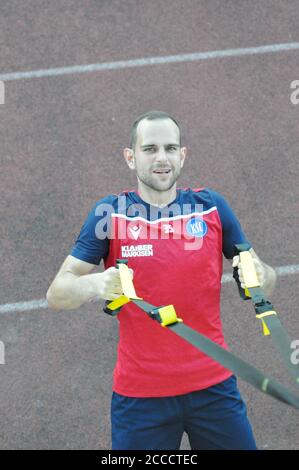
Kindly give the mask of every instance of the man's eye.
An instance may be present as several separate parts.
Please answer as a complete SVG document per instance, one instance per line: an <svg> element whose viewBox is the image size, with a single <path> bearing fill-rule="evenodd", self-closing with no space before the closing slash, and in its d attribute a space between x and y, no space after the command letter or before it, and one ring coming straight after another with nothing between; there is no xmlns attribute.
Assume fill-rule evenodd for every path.
<svg viewBox="0 0 299 470"><path fill-rule="evenodd" d="M148 148L144 149L145 152L149 152L154 151L156 150L153 148ZM175 146L171 146L167 148L169 149L167 150L175 151L176 149L176 147Z"/></svg>

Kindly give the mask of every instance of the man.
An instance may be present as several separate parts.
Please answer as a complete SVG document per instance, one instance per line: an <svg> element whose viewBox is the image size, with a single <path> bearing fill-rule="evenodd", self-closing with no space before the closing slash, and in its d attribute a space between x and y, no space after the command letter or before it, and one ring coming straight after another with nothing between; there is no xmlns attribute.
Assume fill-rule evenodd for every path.
<svg viewBox="0 0 299 470"><path fill-rule="evenodd" d="M70 255L66 258L46 295L50 306L56 309L74 309L95 298L113 300L122 294L119 272L115 267L116 259L127 257L137 294L154 305L174 304L179 317L183 318L184 322L225 348L220 317L220 296L223 254L237 266L243 288L242 267L238 256L233 257L233 244L248 242L234 213L222 196L209 188L193 189L178 189L176 184L187 155L186 148L181 146L180 128L174 118L160 111L150 111L137 118L131 129L131 148L124 148L124 158L130 169L137 173L138 191L124 191L119 195L110 195L97 202L88 215ZM112 449L179 449L183 432L187 432L192 449L257 449L243 400L237 387L236 378L232 373L188 343L153 321L130 302L122 308L118 315L120 329L117 362L115 367L111 405ZM260 260L251 247L260 283L269 295L276 283L275 271ZM101 273L89 273L99 264L102 258L106 269Z"/></svg>

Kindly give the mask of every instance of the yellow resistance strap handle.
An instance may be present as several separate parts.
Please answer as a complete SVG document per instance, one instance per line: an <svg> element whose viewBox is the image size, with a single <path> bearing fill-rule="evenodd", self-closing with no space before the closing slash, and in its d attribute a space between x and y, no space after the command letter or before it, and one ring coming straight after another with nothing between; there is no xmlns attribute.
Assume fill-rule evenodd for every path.
<svg viewBox="0 0 299 470"><path fill-rule="evenodd" d="M123 263L119 263L118 265L123 293L127 298L132 299L138 299L142 300L141 298L137 296L132 280L127 264Z"/></svg>
<svg viewBox="0 0 299 470"><path fill-rule="evenodd" d="M252 255L249 251L242 251L239 253L240 261L242 265L242 269L245 287L245 293L247 297L252 297L250 290L261 287L258 279ZM276 313L273 309L272 304L269 303L269 310L265 311L262 313L256 315L256 317L262 321L263 333L265 337L271 334L271 333L264 319L266 316L276 315Z"/></svg>
<svg viewBox="0 0 299 470"><path fill-rule="evenodd" d="M118 262L117 265L119 270L123 294L119 297L111 302L107 305L108 309L114 311L120 308L131 301L137 300L142 301L143 299L137 296L133 283L129 269L126 262ZM183 320L177 317L175 309L173 305L169 305L153 309L160 315L158 316L153 312L152 318L158 319L161 325L161 326L165 327L174 323L179 322L183 322Z"/></svg>
<svg viewBox="0 0 299 470"><path fill-rule="evenodd" d="M248 289L251 288L256 287L260 287L260 285L255 268L252 255L249 251L244 251L239 254L242 267L243 274L245 287L245 293L247 297L251 297L250 293Z"/></svg>
<svg viewBox="0 0 299 470"><path fill-rule="evenodd" d="M130 302L131 300L136 299L142 300L142 298L138 297L136 294L129 269L126 262L117 262L117 266L119 270L123 294L116 299L107 304L106 307L110 310L114 311L121 308L124 305Z"/></svg>
<svg viewBox="0 0 299 470"><path fill-rule="evenodd" d="M114 311L120 308L127 303L131 302L130 301L130 299L124 295L121 295L121 296L107 304L106 307L108 307L108 309Z"/></svg>

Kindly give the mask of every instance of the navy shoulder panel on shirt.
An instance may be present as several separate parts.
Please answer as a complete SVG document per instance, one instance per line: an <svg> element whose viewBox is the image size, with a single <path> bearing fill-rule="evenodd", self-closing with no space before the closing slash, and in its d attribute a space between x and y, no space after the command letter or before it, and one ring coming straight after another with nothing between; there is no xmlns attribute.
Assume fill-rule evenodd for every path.
<svg viewBox="0 0 299 470"><path fill-rule="evenodd" d="M234 244L247 243L252 246L246 237L243 231L241 224L236 215L224 197L219 193L210 188L206 188L205 190L210 196L213 203L217 208L221 222L222 226L223 252L224 256L228 259L232 259L234 255Z"/></svg>
<svg viewBox="0 0 299 470"><path fill-rule="evenodd" d="M109 235L111 223L111 215L116 209L118 197L117 195L111 194L97 201L90 211L81 228L80 232L72 249L70 254L75 257L81 260L92 264L99 265L101 260L106 258L109 252Z"/></svg>
<svg viewBox="0 0 299 470"><path fill-rule="evenodd" d="M182 204L191 204L192 211L201 212L209 209L216 204L211 197L209 190L206 188L181 188L181 200Z"/></svg>

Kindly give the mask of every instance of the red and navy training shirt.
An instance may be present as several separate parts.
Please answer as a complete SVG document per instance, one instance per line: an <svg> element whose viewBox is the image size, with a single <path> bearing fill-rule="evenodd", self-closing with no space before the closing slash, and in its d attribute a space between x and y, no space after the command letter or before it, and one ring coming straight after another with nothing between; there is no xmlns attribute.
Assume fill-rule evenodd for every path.
<svg viewBox="0 0 299 470"><path fill-rule="evenodd" d="M161 209L143 201L136 190L124 191L118 195L110 195L98 201L91 210L83 225L71 253L75 258L97 265L103 258L105 269L115 265L118 258L128 259L128 266L134 270L134 285L138 296L157 306L173 304L179 317L189 326L205 335L221 346L228 349L223 336L220 314L220 298L223 254L228 259L233 258L233 244L248 242L237 218L223 196L209 188L191 189L192 188L177 189L175 200ZM151 319L134 304L129 303L123 307L117 317L119 321L119 342L113 380L113 391L130 397L154 397L179 395L209 387L227 379L232 373L188 343Z"/></svg>

